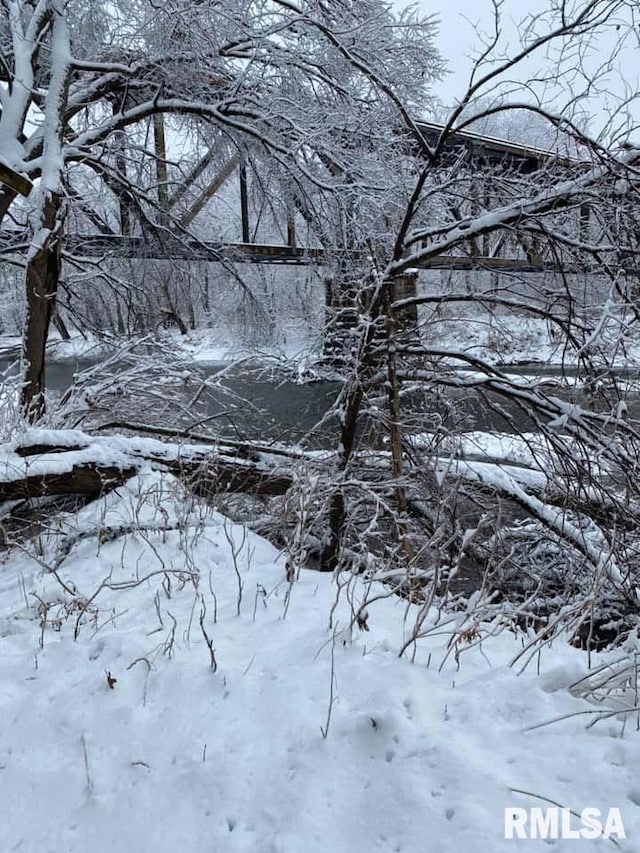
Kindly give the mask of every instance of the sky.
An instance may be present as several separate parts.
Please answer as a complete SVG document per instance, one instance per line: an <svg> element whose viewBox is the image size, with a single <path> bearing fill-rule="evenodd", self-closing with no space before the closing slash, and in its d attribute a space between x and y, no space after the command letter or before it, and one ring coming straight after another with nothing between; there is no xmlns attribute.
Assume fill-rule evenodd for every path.
<svg viewBox="0 0 640 853"><path fill-rule="evenodd" d="M449 74L445 82L440 86L443 96L454 98L466 88L471 64L469 57L476 43L476 35L470 22L474 22L480 17L479 12L483 6L485 13L489 7L480 0L422 0L418 5L424 13L437 15L439 19L439 30L437 45L441 53L449 63ZM408 5L401 0L397 0L396 5L403 6Z"/></svg>
<svg viewBox="0 0 640 853"><path fill-rule="evenodd" d="M640 43L638 26L635 34L628 29L629 20L622 20L619 30L614 25L591 46L587 60L587 71L593 74L621 43L621 35L628 34L619 55L599 86L581 103L581 113L583 120L587 113L591 117L589 127L592 134L605 140L607 136L619 139L630 136L640 140ZM472 65L472 53L477 52L480 42L475 26L491 27L493 8L492 0L418 0L417 5L423 13L439 16L439 32L436 42L441 53L449 65L449 73L444 81L436 85L435 92L449 106L459 100L466 90ZM503 44L512 52L520 42L520 31L518 23L524 15L535 11L548 12L552 2L548 0L504 0L502 7ZM512 84L511 100L526 98L526 91L517 81L524 83L535 77L541 65L528 63L516 77L516 86ZM547 85L544 96L546 107L561 113L566 111L566 86L553 90ZM584 90L585 79L578 74L573 84ZM409 4L403 0L393 0L398 8ZM567 80L573 70L569 62Z"/></svg>

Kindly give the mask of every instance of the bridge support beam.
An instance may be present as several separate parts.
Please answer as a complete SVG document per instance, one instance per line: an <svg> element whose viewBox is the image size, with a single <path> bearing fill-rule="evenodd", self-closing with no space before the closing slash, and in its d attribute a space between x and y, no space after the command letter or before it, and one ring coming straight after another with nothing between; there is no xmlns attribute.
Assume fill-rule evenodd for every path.
<svg viewBox="0 0 640 853"><path fill-rule="evenodd" d="M325 323L323 345L323 356L330 361L345 362L353 356L357 343L357 334L361 318L366 310L370 291L366 288L352 282L342 283L328 277L325 281ZM417 306L413 305L394 311L393 327L395 335L405 341L411 339L415 341L419 336ZM417 296L417 271L411 271L392 280L388 303Z"/></svg>
<svg viewBox="0 0 640 853"><path fill-rule="evenodd" d="M355 351L357 330L362 307L359 303L357 288L351 283L339 283L332 277L326 277L325 282L325 321L323 339L323 356L330 361L343 362L349 358Z"/></svg>
<svg viewBox="0 0 640 853"><path fill-rule="evenodd" d="M418 323L418 306L414 304L394 311L394 327L396 335L400 337L406 342L410 339L415 341L419 338ZM417 294L418 270L411 270L393 280L390 301L393 303L401 300L415 298Z"/></svg>

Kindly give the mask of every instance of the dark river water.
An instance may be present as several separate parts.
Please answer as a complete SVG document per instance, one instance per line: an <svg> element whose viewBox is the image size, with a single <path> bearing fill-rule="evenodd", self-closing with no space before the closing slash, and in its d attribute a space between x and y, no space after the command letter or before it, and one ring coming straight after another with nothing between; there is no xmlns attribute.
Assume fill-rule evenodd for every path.
<svg viewBox="0 0 640 853"><path fill-rule="evenodd" d="M264 369L239 367L226 373L219 387L206 388L199 396L193 411L193 421L204 420L210 416L215 416L215 429L228 437L258 440L276 440L298 441L322 419L340 391L341 383L328 381L301 383L268 374ZM95 365L97 361L85 358L50 361L46 368L47 391L55 395L66 391L72 384L77 373ZM194 372L200 377L213 379L228 365L221 363L200 364L193 364ZM17 360L0 355L0 377L5 371L10 374L18 372ZM152 412L141 411L137 417L140 422L155 423ZM326 429L319 431L329 441L336 427L329 424ZM191 383L185 400L192 394L195 384Z"/></svg>
<svg viewBox="0 0 640 853"><path fill-rule="evenodd" d="M307 438L308 447L336 447L339 426L334 419L326 419L321 429L314 429L325 416L341 389L339 381L298 382L257 369L250 369L245 365L226 371L220 387L208 388L199 395L197 403L188 413L193 422L215 416L214 421L207 424L223 437L260 442L279 441L291 443ZM434 393L409 393L403 401L403 418L408 424L407 432L429 432L437 428L511 433L536 431L536 425L514 402L489 396L486 400L472 390L441 389ZM49 392L62 393L70 387L77 373L96 364L95 360L79 359L51 361L47 367L47 384ZM577 390L568 384L556 383L550 390L554 395L610 412L616 396L610 391L609 400L595 396L589 399L583 388ZM467 560L454 587L469 591L477 588L483 575ZM166 426L161 408L139 406L140 411L129 418L154 426ZM457 506L458 519L465 528L477 526L480 511L476 505L466 501ZM525 375L561 378L559 369L531 366L509 368L509 372ZM225 364L193 365L194 373L214 380ZM373 399L366 442L376 446L376 423L380 427L382 418L377 416ZM517 520L524 517L523 509L506 501L502 510L503 517ZM630 416L640 417L640 396L635 392L627 397ZM0 360L0 372L17 372L18 364L4 355ZM195 385L189 384L184 400L192 398ZM378 403L381 413L385 403L383 389ZM109 421L109 412L105 412L103 423ZM624 376L629 381L636 376ZM162 396L162 385L157 388Z"/></svg>
<svg viewBox="0 0 640 853"><path fill-rule="evenodd" d="M194 421L215 416L215 430L226 437L259 441L276 440L291 442L302 440L321 421L339 393L341 386L339 381L319 381L300 383L257 368L251 369L245 365L236 367L226 373L218 388L207 388L199 397L193 412ZM403 401L403 417L407 420L410 431L430 431L439 427L464 431L476 430L511 433L536 431L536 426L528 415L515 403L490 395L484 401L474 390L443 389L433 392L409 393ZM69 388L78 372L95 365L96 360L81 358L50 361L47 366L47 387L50 392L61 393ZM559 383L552 388L552 394L574 402L589 403L596 409L610 410L616 398L587 400L585 392ZM334 446L337 435L337 422L329 418L321 429L315 432L310 446ZM535 376L541 373L552 379L561 377L559 368L535 365L507 368L510 373ZM219 363L193 365L199 376L214 378L226 365ZM0 355L0 376L5 370L12 373L18 370L16 359ZM640 416L640 397L635 393L627 398L631 416ZM137 420L156 424L148 413L140 411ZM384 390L380 391L379 407L384 408ZM375 402L371 420L375 431L376 415ZM236 397L229 397L228 390Z"/></svg>

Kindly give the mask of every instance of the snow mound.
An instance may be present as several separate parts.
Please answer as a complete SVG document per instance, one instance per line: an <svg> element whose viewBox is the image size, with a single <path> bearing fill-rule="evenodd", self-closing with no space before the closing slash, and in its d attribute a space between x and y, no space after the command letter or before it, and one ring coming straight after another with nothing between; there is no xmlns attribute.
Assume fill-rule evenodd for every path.
<svg viewBox="0 0 640 853"><path fill-rule="evenodd" d="M333 577L303 570L292 585L285 580L285 559L271 545L190 497L172 477L149 472L73 515L64 516L25 551L4 552L0 572L0 780L3 797L2 850L110 853L115 851L285 853L496 852L516 849L517 842L503 840L505 807L544 805L537 796L577 809L620 807L628 838L621 849L636 850L640 836L637 775L640 741L634 721L626 727L615 717L586 729L593 706L568 692L570 681L586 670L586 656L559 644L541 654L542 680L531 667L521 674L506 665L521 648L521 640L506 631L456 655L447 654L453 637L443 627L418 642L414 663L397 656L411 624L411 607L374 584L378 600L368 602L368 632L352 627L353 614L368 589L363 578L340 579L341 593ZM526 850L575 850L575 841L527 841ZM611 840L590 841L590 851L612 850ZM561 716L564 720L529 731L532 726Z"/></svg>

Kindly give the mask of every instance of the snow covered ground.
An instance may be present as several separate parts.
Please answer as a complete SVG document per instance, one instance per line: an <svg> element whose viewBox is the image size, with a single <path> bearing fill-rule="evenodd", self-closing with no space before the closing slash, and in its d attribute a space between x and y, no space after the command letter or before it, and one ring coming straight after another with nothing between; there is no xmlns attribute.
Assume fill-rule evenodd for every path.
<svg viewBox="0 0 640 853"><path fill-rule="evenodd" d="M528 363L576 365L579 353L553 334L553 330L547 321L538 317L499 311L485 312L477 305L468 308L444 305L434 312L425 310L420 314L421 338L427 345L479 358L490 364L504 365ZM322 353L322 329L324 307L314 291L315 301L304 316L298 308L293 314L285 307L279 312L269 335L260 335L252 322L242 320L241 311L231 317L218 318L218 325L210 326L203 325L183 335L175 328L156 329L152 334L159 334L180 357L201 364L228 362L249 357L302 361ZM598 327L598 333L589 344L618 366L635 367L640 363L640 342L634 328L621 336L617 325L612 322ZM70 341L63 341L55 328L49 335L48 352L51 359L57 361L99 357L102 352L119 345L117 336L104 341L90 334L73 334ZM21 337L4 333L0 338L0 354L20 351ZM429 287L423 282L423 290Z"/></svg>
<svg viewBox="0 0 640 853"><path fill-rule="evenodd" d="M173 478L149 472L78 513L64 517L26 549L0 553L0 790L2 802L1 851L188 853L348 853L498 853L509 850L610 851L616 840L504 840L504 808L546 806L543 797L579 812L586 807L619 808L628 838L617 849L640 850L640 735L635 714L606 719L587 729L598 708L568 691L587 671L587 655L558 642L522 669L526 654L513 666L508 665L523 649L523 639L504 629L477 645L469 628L482 629L462 614L427 618L428 635L418 641L414 659L397 657L413 626L416 610L378 585L369 589L367 632L351 624L367 590L362 579L340 580L303 569L292 586L286 580L285 558L268 543L189 498ZM215 672L205 633L215 650ZM608 659L592 655L593 666Z"/></svg>
<svg viewBox="0 0 640 853"><path fill-rule="evenodd" d="M438 347L480 358L490 364L513 364L530 363L575 365L579 359L576 352L564 347L563 342L553 338L547 323L537 318L509 315L499 317L482 315L478 310L465 313L459 310L452 317L428 318L422 318L421 339L430 346ZM274 338L268 343L253 341L227 329L213 328L200 328L183 336L173 329L163 331L163 336L169 338L178 351L195 362L206 363L233 360L249 356L286 358L296 361L321 352L322 348L321 329L288 320L286 316L281 318ZM640 362L640 342L627 340L624 348L617 342L609 344L602 342L602 352L620 366L634 366Z"/></svg>
<svg viewBox="0 0 640 853"><path fill-rule="evenodd" d="M86 357L95 358L99 357L104 347L104 343L91 334L81 335L77 334L72 336L69 340L63 340L54 329L49 335L47 348L49 358L56 361L69 360ZM0 336L0 356L4 353L15 353L19 355L22 344L21 336L4 334Z"/></svg>

